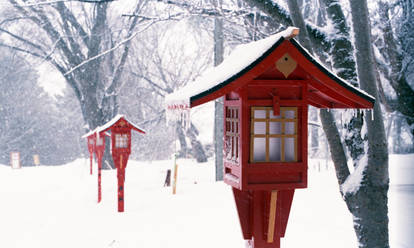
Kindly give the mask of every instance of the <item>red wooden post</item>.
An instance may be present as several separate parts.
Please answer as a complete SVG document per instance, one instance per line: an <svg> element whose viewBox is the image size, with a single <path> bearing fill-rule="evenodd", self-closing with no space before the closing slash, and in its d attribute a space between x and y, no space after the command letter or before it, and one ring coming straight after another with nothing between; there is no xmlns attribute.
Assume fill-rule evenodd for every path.
<svg viewBox="0 0 414 248"><path fill-rule="evenodd" d="M90 153L90 175L93 175L93 153Z"/></svg>
<svg viewBox="0 0 414 248"><path fill-rule="evenodd" d="M118 187L118 212L124 212L124 184L125 170L124 170L120 168L118 169L117 169ZM122 161L122 157L121 155L121 159Z"/></svg>
<svg viewBox="0 0 414 248"><path fill-rule="evenodd" d="M101 182L101 176L102 162L102 158L98 158L98 203L100 203L102 199L102 195Z"/></svg>
<svg viewBox="0 0 414 248"><path fill-rule="evenodd" d="M102 199L101 179L102 167L102 159L104 154L105 148L105 134L104 132L102 133L96 133L96 147L95 151L98 162L98 203L100 203Z"/></svg>

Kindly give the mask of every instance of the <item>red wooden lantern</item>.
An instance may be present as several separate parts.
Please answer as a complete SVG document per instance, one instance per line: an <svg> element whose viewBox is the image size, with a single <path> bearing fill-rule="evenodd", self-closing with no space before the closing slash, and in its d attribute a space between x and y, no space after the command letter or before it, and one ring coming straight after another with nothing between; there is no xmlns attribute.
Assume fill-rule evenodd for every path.
<svg viewBox="0 0 414 248"><path fill-rule="evenodd" d="M260 41L239 46L224 62L198 79L194 83L166 97L167 111L176 111L184 106L193 107L224 96L224 182L232 186L244 239L248 240L251 247L280 247L280 238L284 237L295 188L307 188L307 142L308 104L320 108L372 108L375 100L372 96L349 84L325 68L292 38L298 34L299 30L293 27Z"/></svg>
<svg viewBox="0 0 414 248"><path fill-rule="evenodd" d="M94 174L93 173L93 154L95 150L95 134L94 136L93 132L91 132L83 136L83 138L87 138L87 145L90 156L90 175Z"/></svg>
<svg viewBox="0 0 414 248"><path fill-rule="evenodd" d="M102 197L101 182L101 181L102 160L105 149L105 139L104 135L108 135L107 133L103 132L98 132L98 128L94 130L83 136L83 138L87 138L88 145L88 149L90 154L90 159L91 175L92 173L92 164L93 154L94 152L97 159L98 167L98 203L101 202Z"/></svg>
<svg viewBox="0 0 414 248"><path fill-rule="evenodd" d="M100 202L102 198L101 181L102 159L104 154L105 148L105 136L110 136L105 132L100 132L102 133L96 132L95 135L95 154L97 158L98 164L98 203Z"/></svg>
<svg viewBox="0 0 414 248"><path fill-rule="evenodd" d="M111 131L112 155L115 164L117 169L118 187L118 212L124 212L124 191L125 171L130 153L131 153L131 130L134 130L140 133L145 134L144 130L134 124L130 122L122 115L118 115L103 126L99 128L100 132Z"/></svg>

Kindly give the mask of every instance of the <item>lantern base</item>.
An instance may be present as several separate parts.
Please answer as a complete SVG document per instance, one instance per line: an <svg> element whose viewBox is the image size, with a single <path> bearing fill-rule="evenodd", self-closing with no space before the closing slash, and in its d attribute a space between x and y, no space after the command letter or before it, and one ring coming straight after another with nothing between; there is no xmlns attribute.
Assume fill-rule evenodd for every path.
<svg viewBox="0 0 414 248"><path fill-rule="evenodd" d="M294 190L278 190L266 191L262 190L252 191L241 191L233 187L233 192L237 208L243 236L247 241L248 247L255 248L280 248L280 238L284 237L293 198Z"/></svg>

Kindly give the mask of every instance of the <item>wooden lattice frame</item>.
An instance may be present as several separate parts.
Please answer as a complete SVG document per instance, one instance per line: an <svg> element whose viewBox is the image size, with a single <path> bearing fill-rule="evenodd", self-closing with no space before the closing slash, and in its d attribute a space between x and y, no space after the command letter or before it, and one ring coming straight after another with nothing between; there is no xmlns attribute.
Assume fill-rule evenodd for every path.
<svg viewBox="0 0 414 248"><path fill-rule="evenodd" d="M297 107L280 107L281 118L277 119L270 119L270 111L273 111L273 107L251 107L251 127L250 150L250 163L271 162L297 162L298 138L298 111ZM254 161L254 138L265 138L266 151L265 152L265 161ZM269 140L271 138L281 138L281 152L280 161L270 161ZM294 161L285 161L285 138L294 138ZM269 134L269 122L281 122L281 134ZM266 122L266 134L254 134L254 127L256 122ZM285 134L285 127L286 122L294 122L294 134ZM266 118L255 118L254 115L255 110L266 110ZM294 111L295 119L286 119L285 117L286 111Z"/></svg>
<svg viewBox="0 0 414 248"><path fill-rule="evenodd" d="M225 128L226 128L225 132L226 150L226 159L236 161L238 161L239 155L240 130L239 123L239 108L237 107L232 107L228 106L230 107L226 107L226 119L225 117L226 124Z"/></svg>

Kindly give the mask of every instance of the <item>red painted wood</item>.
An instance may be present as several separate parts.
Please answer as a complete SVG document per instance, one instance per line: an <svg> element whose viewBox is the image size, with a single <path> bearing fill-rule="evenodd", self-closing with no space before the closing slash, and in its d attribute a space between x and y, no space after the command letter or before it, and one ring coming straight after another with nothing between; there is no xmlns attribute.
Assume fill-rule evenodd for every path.
<svg viewBox="0 0 414 248"><path fill-rule="evenodd" d="M313 92L309 92L311 93L308 93L308 99L307 99L310 105L320 108L333 108L334 106L332 102L327 100L319 95Z"/></svg>
<svg viewBox="0 0 414 248"><path fill-rule="evenodd" d="M102 158L100 158L98 164L98 203L100 203L102 199L102 195L101 182L101 178L102 162Z"/></svg>
<svg viewBox="0 0 414 248"><path fill-rule="evenodd" d="M118 212L124 212L124 203L125 199L124 195L124 191L125 173L125 169L117 169L118 187Z"/></svg>
<svg viewBox="0 0 414 248"><path fill-rule="evenodd" d="M113 152L112 156L117 169L118 190L118 212L124 212L124 206L125 202L124 191L125 173L129 156L129 154L125 153L114 154Z"/></svg>
<svg viewBox="0 0 414 248"><path fill-rule="evenodd" d="M295 46L289 42L287 42L286 45L288 47L288 51L292 58L296 60L300 66L302 68L313 78L317 78L317 80L333 90L333 91L341 94L345 97L352 100L354 102L353 105L359 108L372 108L373 104L365 99L350 91L340 85L323 72L299 52Z"/></svg>
<svg viewBox="0 0 414 248"><path fill-rule="evenodd" d="M93 155L95 148L95 135L91 135L87 137L87 145L90 156L90 175L94 174L93 173Z"/></svg>
<svg viewBox="0 0 414 248"><path fill-rule="evenodd" d="M240 188L243 190L247 185L247 173L245 167L249 162L250 156L250 108L247 102L248 100L248 95L247 88L243 88L240 93L241 101L241 108L240 119L241 117L240 126L241 140L240 144L241 166L241 179L242 177Z"/></svg>
<svg viewBox="0 0 414 248"><path fill-rule="evenodd" d="M306 84L306 80L302 79L298 80L284 79L277 79L271 78L269 79L255 79L253 80L249 83L249 87L254 87L259 86L266 87L276 87L274 86L281 87L300 87L304 84Z"/></svg>
<svg viewBox="0 0 414 248"><path fill-rule="evenodd" d="M236 206L238 213L240 224L242 230L243 236L244 239L248 240L252 238L252 218L251 214L252 210L252 193L248 191L241 191L235 188L233 188L233 193Z"/></svg>
<svg viewBox="0 0 414 248"><path fill-rule="evenodd" d="M300 160L303 164L302 178L302 182L307 186L307 175L308 167L307 169L308 159L308 140L307 142L308 134L308 106L306 105L301 108L301 121L302 125L300 125L302 138L301 136L301 144L298 144L301 148L300 154L298 151L298 161L300 158ZM308 96L308 85L305 84L303 88L302 89L302 96L305 101L307 100Z"/></svg>
<svg viewBox="0 0 414 248"><path fill-rule="evenodd" d="M90 175L93 175L93 153L90 153Z"/></svg>
<svg viewBox="0 0 414 248"><path fill-rule="evenodd" d="M336 102L338 107L340 106L344 106L346 108L354 108L358 107L358 104L349 99L338 91L336 91L319 82L313 80L309 80L309 84L320 92L319 97L321 99L323 99L331 102L331 103L333 107Z"/></svg>
<svg viewBox="0 0 414 248"><path fill-rule="evenodd" d="M280 221L277 222L279 225L277 229L278 235L280 237L284 237L285 235L287 225L291 207L295 190L280 190L278 193L278 209L280 214L279 218Z"/></svg>
<svg viewBox="0 0 414 248"><path fill-rule="evenodd" d="M279 116L280 114L280 100L279 96L273 96L273 103L272 101L273 105L272 103L273 107L273 113L275 116Z"/></svg>
<svg viewBox="0 0 414 248"><path fill-rule="evenodd" d="M253 217L252 228L252 238L253 239L249 240L250 247L255 248L280 248L280 236L277 235L277 231L275 231L274 239L272 243L267 243L268 218L269 217L268 213L269 207L268 209L268 204L270 200L270 192L268 191L256 190L258 191L253 191L253 196L252 201L253 209L252 213ZM278 221L277 216L276 218L276 224ZM276 214L278 216L278 208ZM277 200L279 201L279 195Z"/></svg>
<svg viewBox="0 0 414 248"><path fill-rule="evenodd" d="M99 146L97 142L95 148L96 146L95 153L97 158L98 168L98 203L100 203L102 199L101 179L102 161L105 149L105 135L102 133L99 134L100 139L102 139L102 144L100 145Z"/></svg>
<svg viewBox="0 0 414 248"><path fill-rule="evenodd" d="M304 106L306 103L304 101L300 100L280 100L280 106L283 107L289 107ZM272 100L268 99L256 99L252 100L248 100L248 104L251 106L272 106L273 103Z"/></svg>
<svg viewBox="0 0 414 248"><path fill-rule="evenodd" d="M282 190L278 191L276 206L276 213L275 226L273 236L274 237L273 242L269 243L267 241L269 226L269 216L271 191L255 190L257 191L240 191L233 188L233 192L242 230L243 236L244 239L248 240L250 247L276 248L280 247L280 238L285 236L287 224L293 198L294 190Z"/></svg>

